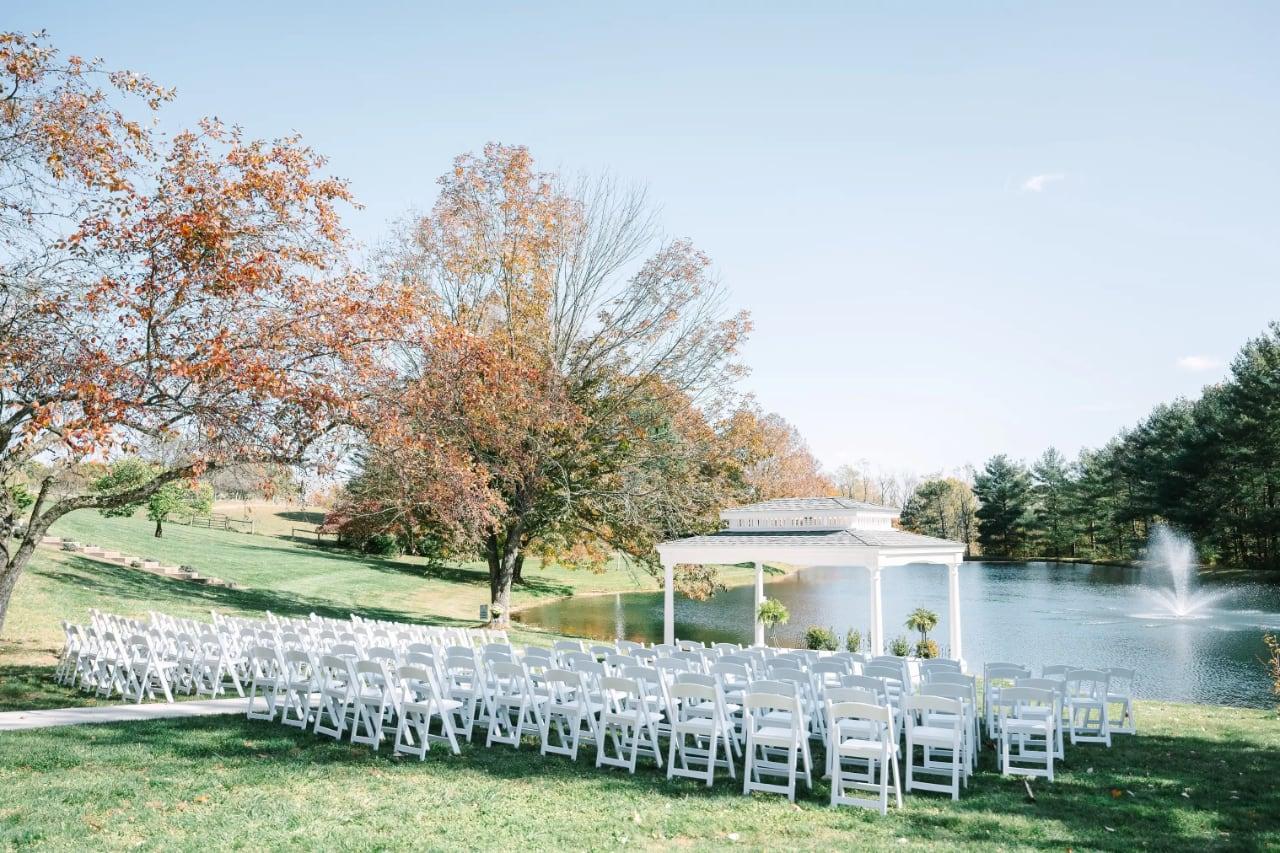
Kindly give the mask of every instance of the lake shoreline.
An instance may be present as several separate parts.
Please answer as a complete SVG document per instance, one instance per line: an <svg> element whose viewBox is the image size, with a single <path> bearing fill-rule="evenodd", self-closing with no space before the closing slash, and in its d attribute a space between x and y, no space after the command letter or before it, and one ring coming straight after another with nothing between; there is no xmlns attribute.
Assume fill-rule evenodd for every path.
<svg viewBox="0 0 1280 853"><path fill-rule="evenodd" d="M629 590L624 592L616 590L598 590L579 592L572 592L568 595L548 597L512 608L509 615L513 619L525 611L547 605L574 599L584 599L622 594L646 593L661 593L662 589L660 585L658 588L649 590ZM795 565L770 565L765 568L766 581L772 578L788 577L806 567ZM754 584L754 578L725 582L725 589L740 588ZM770 567L779 571L769 572Z"/></svg>

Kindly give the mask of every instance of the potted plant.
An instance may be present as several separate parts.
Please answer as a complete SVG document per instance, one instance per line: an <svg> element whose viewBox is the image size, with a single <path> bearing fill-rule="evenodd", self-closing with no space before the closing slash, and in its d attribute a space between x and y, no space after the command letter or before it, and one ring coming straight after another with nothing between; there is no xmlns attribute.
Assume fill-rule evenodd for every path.
<svg viewBox="0 0 1280 853"><path fill-rule="evenodd" d="M916 646L916 653L919 658L934 658L939 656L939 650L937 644L928 638L928 632L937 626L940 617L936 612L923 608L917 608L909 614L905 624L908 629L918 631L920 635L920 639Z"/></svg>
<svg viewBox="0 0 1280 853"><path fill-rule="evenodd" d="M856 629L850 628L847 632L845 638L845 646L847 652L854 653L858 653L862 646L862 632Z"/></svg>
<svg viewBox="0 0 1280 853"><path fill-rule="evenodd" d="M834 629L820 626L810 626L805 632L805 645L807 649L823 651L835 651L838 647L838 640Z"/></svg>
<svg viewBox="0 0 1280 853"><path fill-rule="evenodd" d="M778 625L786 623L789 619L789 611L783 603L774 599L765 599L760 605L757 612L757 617L764 626L767 636L771 637L773 628Z"/></svg>

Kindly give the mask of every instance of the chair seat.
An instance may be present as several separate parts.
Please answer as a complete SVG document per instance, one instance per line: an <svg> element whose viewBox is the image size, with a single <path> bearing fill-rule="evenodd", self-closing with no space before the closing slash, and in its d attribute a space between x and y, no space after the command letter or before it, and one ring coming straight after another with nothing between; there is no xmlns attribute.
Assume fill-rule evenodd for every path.
<svg viewBox="0 0 1280 853"><path fill-rule="evenodd" d="M889 749L888 745L879 740L854 738L840 740L837 749L839 755L847 757L874 757L879 756Z"/></svg>
<svg viewBox="0 0 1280 853"><path fill-rule="evenodd" d="M914 727L911 731L912 741L918 745L940 746L950 748L956 738L955 729L924 725Z"/></svg>
<svg viewBox="0 0 1280 853"><path fill-rule="evenodd" d="M785 727L770 726L766 725L754 731L752 737L755 743L759 745L788 747L797 741L797 736L789 726Z"/></svg>
<svg viewBox="0 0 1280 853"><path fill-rule="evenodd" d="M1125 693L1108 693L1107 696L1108 701L1115 703L1130 701L1132 700L1132 695Z"/></svg>
<svg viewBox="0 0 1280 853"><path fill-rule="evenodd" d="M714 721L708 717L694 718L681 721L674 723L672 727L674 731L679 732L686 733L710 735L714 729Z"/></svg>
<svg viewBox="0 0 1280 853"><path fill-rule="evenodd" d="M1049 730L1048 720L1040 720L1020 718L1006 719L1003 723L1002 730L1017 734L1024 734L1047 735Z"/></svg>

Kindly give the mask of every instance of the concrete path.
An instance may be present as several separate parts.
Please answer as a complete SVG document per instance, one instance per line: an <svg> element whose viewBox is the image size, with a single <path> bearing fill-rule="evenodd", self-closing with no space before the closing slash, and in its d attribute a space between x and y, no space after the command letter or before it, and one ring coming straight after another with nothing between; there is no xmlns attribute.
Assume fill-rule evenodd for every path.
<svg viewBox="0 0 1280 853"><path fill-rule="evenodd" d="M92 707L0 712L0 732L60 726L206 716L232 714L245 714L247 710L247 699L238 697L225 699L164 703L126 704ZM265 710L265 702L260 697L255 704Z"/></svg>

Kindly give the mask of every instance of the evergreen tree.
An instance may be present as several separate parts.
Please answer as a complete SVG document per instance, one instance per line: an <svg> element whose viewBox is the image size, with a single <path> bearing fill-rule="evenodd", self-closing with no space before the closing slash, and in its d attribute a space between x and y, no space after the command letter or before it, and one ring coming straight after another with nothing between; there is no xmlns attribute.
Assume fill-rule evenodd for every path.
<svg viewBox="0 0 1280 853"><path fill-rule="evenodd" d="M974 490L980 502L977 512L979 541L985 556L1004 558L1018 558L1026 555L1029 536L1032 505L1032 487L1030 475L1023 464L1011 461L1004 453L991 458L976 479Z"/></svg>
<svg viewBox="0 0 1280 853"><path fill-rule="evenodd" d="M1035 502L1034 511L1035 534L1043 555L1057 558L1075 555L1075 520L1070 510L1070 493L1072 486L1071 470L1066 460L1056 448L1050 447L1041 456L1031 469Z"/></svg>

